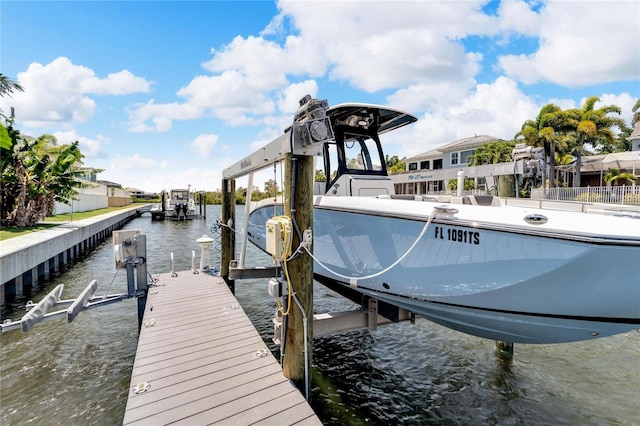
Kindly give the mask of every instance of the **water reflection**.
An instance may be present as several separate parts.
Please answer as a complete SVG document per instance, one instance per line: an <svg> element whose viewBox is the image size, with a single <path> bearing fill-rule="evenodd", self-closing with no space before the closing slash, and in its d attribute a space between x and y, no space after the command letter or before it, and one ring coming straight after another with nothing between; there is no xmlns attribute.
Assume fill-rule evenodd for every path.
<svg viewBox="0 0 640 426"><path fill-rule="evenodd" d="M314 340L312 405L325 425L399 424L416 425L492 424L565 425L640 424L640 409L637 397L640 393L640 334L635 332L587 342L558 345L516 345L513 362L505 362L496 357L493 342L455 332L419 318L414 326L408 322L380 327L376 332L359 331ZM1 422L2 426L32 424L106 425L121 423L137 344L137 308L134 299L81 313L71 325L58 320L37 326L30 333L10 332L1 335ZM169 252L174 252L178 271L190 268L191 250L199 250L195 240L205 234L212 236L210 226L219 214L219 206L210 207L206 221L157 223L144 216L129 223L125 229L139 229L147 235L149 273L169 272ZM124 271L116 272L113 266L113 249L109 241L99 247L86 258L38 290L35 301L57 284L65 283L65 296L75 296L94 278L98 278L99 292L123 292L127 289ZM276 303L267 295L266 280L249 280L235 283L237 297L270 348L274 351L272 318ZM354 308L351 302L317 284L314 288L315 312L339 311ZM249 245L247 266L269 264L269 257ZM10 317L20 318L20 301L9 307ZM212 259L218 259L216 248L212 247Z"/></svg>

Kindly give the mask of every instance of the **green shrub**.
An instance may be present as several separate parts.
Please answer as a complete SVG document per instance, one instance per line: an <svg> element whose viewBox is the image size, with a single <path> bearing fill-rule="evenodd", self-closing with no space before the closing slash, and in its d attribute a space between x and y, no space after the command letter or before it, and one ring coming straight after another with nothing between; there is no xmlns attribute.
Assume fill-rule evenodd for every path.
<svg viewBox="0 0 640 426"><path fill-rule="evenodd" d="M623 202L624 204L635 205L640 205L640 193L629 193L624 196Z"/></svg>
<svg viewBox="0 0 640 426"><path fill-rule="evenodd" d="M597 193L582 193L573 200L577 201L586 202L591 202L598 203L603 201L603 198L601 194Z"/></svg>

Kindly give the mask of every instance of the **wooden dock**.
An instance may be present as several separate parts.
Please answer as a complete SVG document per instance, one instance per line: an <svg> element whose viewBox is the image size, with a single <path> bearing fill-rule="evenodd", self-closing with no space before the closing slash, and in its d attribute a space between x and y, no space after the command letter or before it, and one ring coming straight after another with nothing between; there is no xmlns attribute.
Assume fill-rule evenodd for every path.
<svg viewBox="0 0 640 426"><path fill-rule="evenodd" d="M126 409L123 421L123 425L154 425L179 424L197 425L212 424L245 425L251 424L306 425L322 425L301 393L283 374L280 364L270 352L238 302L220 277L183 271L173 277L169 274L161 274L157 283L150 288L134 364Z"/></svg>

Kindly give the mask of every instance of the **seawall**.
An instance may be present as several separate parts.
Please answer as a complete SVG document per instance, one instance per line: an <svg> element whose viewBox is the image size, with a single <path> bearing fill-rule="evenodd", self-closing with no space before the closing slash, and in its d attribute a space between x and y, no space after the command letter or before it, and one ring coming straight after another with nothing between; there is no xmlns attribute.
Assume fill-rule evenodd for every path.
<svg viewBox="0 0 640 426"><path fill-rule="evenodd" d="M50 278L52 274L70 261L85 255L111 235L113 231L119 229L125 224L145 211L148 206L144 205L137 205L126 209L64 224L6 240L0 242L0 303L4 304L7 297L20 297L24 295L26 289Z"/></svg>

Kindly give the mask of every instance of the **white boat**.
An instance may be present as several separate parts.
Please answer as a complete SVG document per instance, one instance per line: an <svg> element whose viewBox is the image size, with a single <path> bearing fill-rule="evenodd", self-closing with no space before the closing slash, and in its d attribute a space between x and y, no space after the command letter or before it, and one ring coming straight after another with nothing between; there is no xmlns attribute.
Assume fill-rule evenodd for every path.
<svg viewBox="0 0 640 426"><path fill-rule="evenodd" d="M186 220L191 219L196 216L195 203L192 195L188 189L172 189L167 193L163 193L165 218L176 220Z"/></svg>
<svg viewBox="0 0 640 426"><path fill-rule="evenodd" d="M399 307L455 330L494 340L516 343L555 343L585 340L627 332L640 327L640 212L598 209L576 212L504 205L499 198L490 196L438 197L416 196L397 196L384 167L384 159L378 135L416 121L415 116L393 109L374 105L344 104L327 109L335 137L324 146L325 175L333 178L324 184L323 195L314 196L313 247L314 279L357 302L370 298ZM247 231L249 240L265 250L265 221L282 213L282 205L276 212L271 199L262 201L252 210Z"/></svg>

